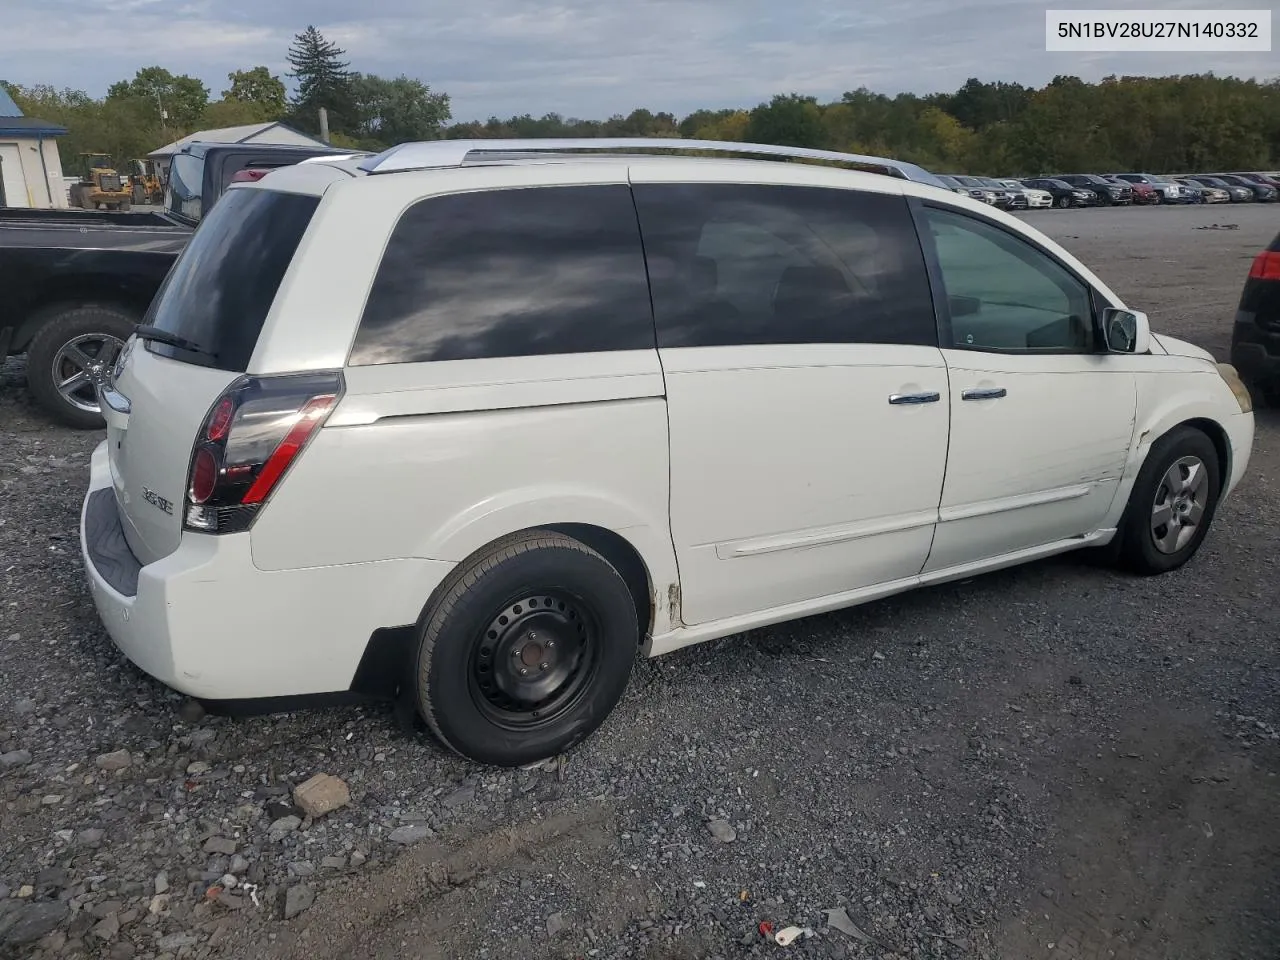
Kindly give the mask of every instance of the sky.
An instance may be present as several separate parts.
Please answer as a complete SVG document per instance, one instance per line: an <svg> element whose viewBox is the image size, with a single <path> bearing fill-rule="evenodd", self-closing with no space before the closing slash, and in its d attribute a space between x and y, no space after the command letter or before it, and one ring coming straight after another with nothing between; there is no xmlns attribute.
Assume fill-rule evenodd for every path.
<svg viewBox="0 0 1280 960"><path fill-rule="evenodd" d="M1 0L0 5L0 78L26 85L45 83L103 95L109 84L153 63L200 78L218 98L229 71L264 64L277 74L286 72L285 53L293 35L311 23L346 50L352 69L382 75L408 74L451 96L455 120L555 112L571 118L600 119L641 106L682 115L700 107L750 107L784 91L832 99L861 85L883 93L952 91L971 76L1040 86L1059 73L1096 80L1110 74L1160 75L1203 72L1270 79L1280 76L1280 53L1045 53L1045 3L1022 0L503 0L126 0ZM1207 0L1053 3L1054 9L1214 8ZM1256 0L1232 0L1231 8L1267 7Z"/></svg>

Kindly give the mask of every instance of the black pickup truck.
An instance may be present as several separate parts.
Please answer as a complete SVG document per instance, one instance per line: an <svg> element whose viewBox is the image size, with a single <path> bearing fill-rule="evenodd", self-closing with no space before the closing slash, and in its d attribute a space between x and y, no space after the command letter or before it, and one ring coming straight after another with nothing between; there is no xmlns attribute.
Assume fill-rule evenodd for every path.
<svg viewBox="0 0 1280 960"><path fill-rule="evenodd" d="M87 430L103 426L95 388L110 370L121 347L141 319L170 268L207 211L234 180L253 179L271 169L321 155L340 155L346 151L288 145L190 143L172 158L163 211L121 213L78 210L27 210L0 208L0 358L26 353L28 386L37 402L62 423Z"/></svg>

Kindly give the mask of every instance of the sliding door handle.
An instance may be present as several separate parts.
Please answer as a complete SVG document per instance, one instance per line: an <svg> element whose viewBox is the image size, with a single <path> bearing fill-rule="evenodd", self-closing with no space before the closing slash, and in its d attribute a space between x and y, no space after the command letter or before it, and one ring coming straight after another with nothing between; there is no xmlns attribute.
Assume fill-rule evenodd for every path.
<svg viewBox="0 0 1280 960"><path fill-rule="evenodd" d="M965 389L962 393L962 399L967 401L974 400L982 400L1004 398L1007 394L1006 388L985 388L981 389L975 388Z"/></svg>
<svg viewBox="0 0 1280 960"><path fill-rule="evenodd" d="M941 398L939 392L919 392L921 393L897 394L890 395L888 402L892 405L914 405L938 402Z"/></svg>

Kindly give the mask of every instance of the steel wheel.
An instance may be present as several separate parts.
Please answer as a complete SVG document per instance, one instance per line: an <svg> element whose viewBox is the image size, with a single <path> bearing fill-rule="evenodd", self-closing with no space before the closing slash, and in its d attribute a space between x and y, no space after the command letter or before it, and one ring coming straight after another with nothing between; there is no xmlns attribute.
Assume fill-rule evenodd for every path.
<svg viewBox="0 0 1280 960"><path fill-rule="evenodd" d="M1174 462L1165 473L1158 487L1152 508L1150 527L1154 545L1162 554L1174 554L1184 548L1195 535L1205 511L1208 488L1208 472L1202 460L1196 456L1183 456Z"/></svg>
<svg viewBox="0 0 1280 960"><path fill-rule="evenodd" d="M552 724L576 705L583 691L591 684L598 666L600 641L599 620L586 602L562 592L545 592L510 603L492 619L473 647L469 684L476 707L494 723L508 729L522 730Z"/></svg>

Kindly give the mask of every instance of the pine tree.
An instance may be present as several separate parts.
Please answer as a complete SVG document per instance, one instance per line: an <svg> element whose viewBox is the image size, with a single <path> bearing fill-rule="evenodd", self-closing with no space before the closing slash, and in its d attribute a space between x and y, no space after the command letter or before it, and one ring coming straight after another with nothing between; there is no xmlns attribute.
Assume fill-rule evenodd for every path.
<svg viewBox="0 0 1280 960"><path fill-rule="evenodd" d="M300 128L313 133L319 130L319 108L327 109L331 132L347 131L356 121L353 84L348 62L342 59L346 52L327 39L312 25L296 36L288 51L287 60L293 69L288 74L298 81L297 91L292 101L292 121Z"/></svg>

